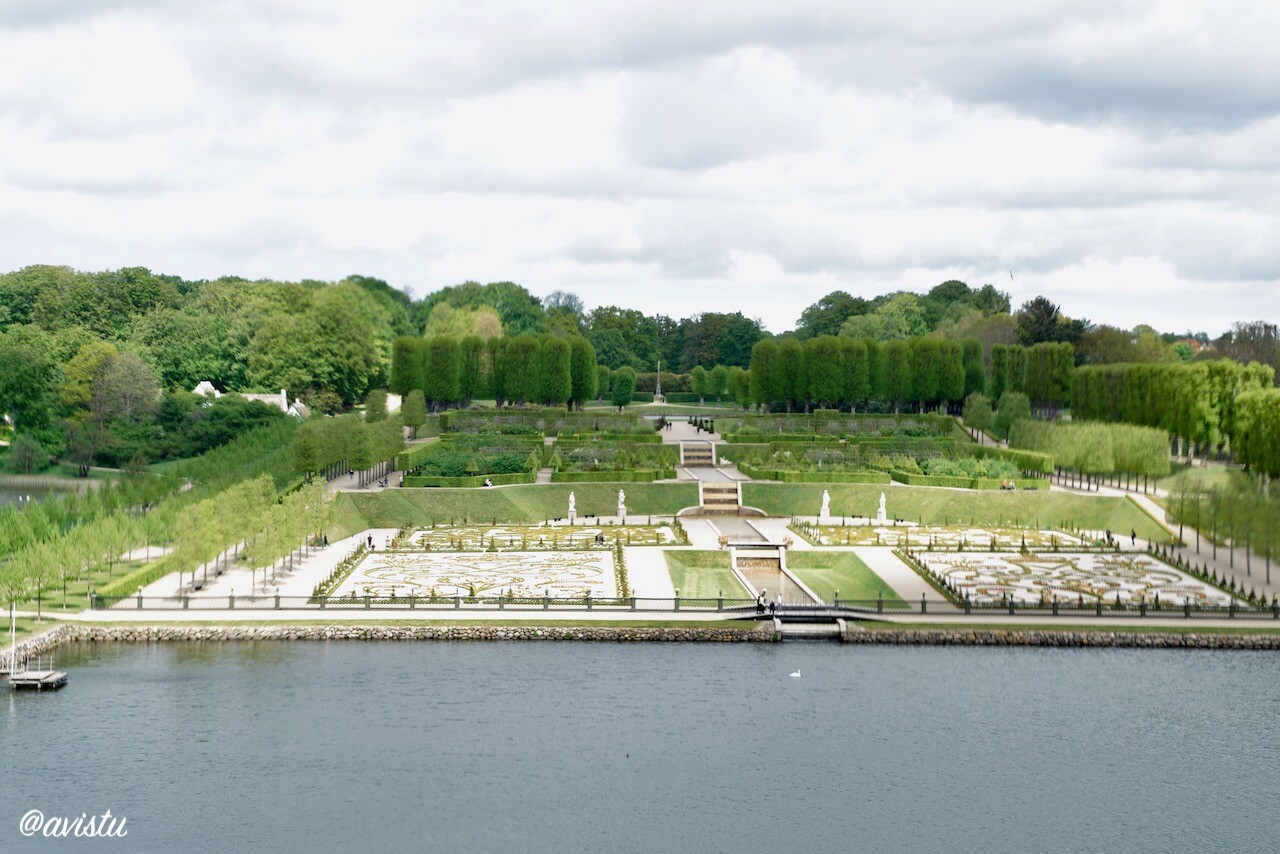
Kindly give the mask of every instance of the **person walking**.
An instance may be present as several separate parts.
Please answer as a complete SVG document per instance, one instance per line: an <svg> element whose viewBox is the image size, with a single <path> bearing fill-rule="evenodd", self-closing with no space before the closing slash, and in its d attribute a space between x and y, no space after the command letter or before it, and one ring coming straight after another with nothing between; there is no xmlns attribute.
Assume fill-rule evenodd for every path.
<svg viewBox="0 0 1280 854"><path fill-rule="evenodd" d="M1136 547L1136 529L1131 529L1131 546Z"/></svg>

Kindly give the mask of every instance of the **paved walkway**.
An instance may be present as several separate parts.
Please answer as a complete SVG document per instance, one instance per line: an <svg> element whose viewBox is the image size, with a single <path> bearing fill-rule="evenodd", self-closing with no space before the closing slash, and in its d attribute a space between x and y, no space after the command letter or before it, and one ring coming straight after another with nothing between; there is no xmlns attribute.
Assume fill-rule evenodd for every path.
<svg viewBox="0 0 1280 854"><path fill-rule="evenodd" d="M923 578L893 554L893 549L885 547L857 547L849 549L859 558L903 599L909 602L919 602L922 594L931 599L942 599L941 595L925 582Z"/></svg>
<svg viewBox="0 0 1280 854"><path fill-rule="evenodd" d="M708 517L681 517L681 522L687 532L692 548L702 550L714 550L719 549L719 533L710 522Z"/></svg>
<svg viewBox="0 0 1280 854"><path fill-rule="evenodd" d="M654 598L669 599L675 596L674 588L668 569L663 549L651 547L633 547L624 549L629 581L633 594L639 598Z"/></svg>

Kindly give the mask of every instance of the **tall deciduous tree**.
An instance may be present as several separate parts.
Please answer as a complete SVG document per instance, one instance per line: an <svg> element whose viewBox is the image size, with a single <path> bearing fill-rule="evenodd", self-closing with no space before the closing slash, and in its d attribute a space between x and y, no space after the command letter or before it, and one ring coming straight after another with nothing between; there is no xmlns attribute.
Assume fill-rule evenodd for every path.
<svg viewBox="0 0 1280 854"><path fill-rule="evenodd" d="M571 382L571 401L579 408L585 407L586 402L596 396L599 377L595 352L589 341L579 335L569 337ZM578 315L582 314L579 307Z"/></svg>

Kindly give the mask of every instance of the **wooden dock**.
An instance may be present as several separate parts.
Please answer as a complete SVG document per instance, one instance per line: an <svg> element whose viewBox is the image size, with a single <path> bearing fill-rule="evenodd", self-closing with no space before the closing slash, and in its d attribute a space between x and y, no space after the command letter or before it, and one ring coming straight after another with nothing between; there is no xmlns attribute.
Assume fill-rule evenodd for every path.
<svg viewBox="0 0 1280 854"><path fill-rule="evenodd" d="M9 676L9 685L15 689L56 690L66 686L69 677L65 672L53 670L26 670Z"/></svg>

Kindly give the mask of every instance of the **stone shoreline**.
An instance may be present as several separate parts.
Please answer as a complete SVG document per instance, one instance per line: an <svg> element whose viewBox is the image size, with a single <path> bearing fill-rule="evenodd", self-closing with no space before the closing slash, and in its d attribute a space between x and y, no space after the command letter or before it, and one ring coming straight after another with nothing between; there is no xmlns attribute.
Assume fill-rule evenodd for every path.
<svg viewBox="0 0 1280 854"><path fill-rule="evenodd" d="M175 642L360 640L367 641L576 641L637 643L658 642L769 643L778 641L771 625L765 622L754 628L584 626L580 627L478 625L474 626L433 626L428 624L405 626L321 625L239 626L86 626L64 622L18 643L18 655L35 657L70 643L146 643ZM1068 648L1135 648L1280 650L1280 634L1267 635L1089 631L901 628L866 630L850 625L841 638L844 643L870 645L1049 647ZM0 649L0 664L7 667L10 647Z"/></svg>

